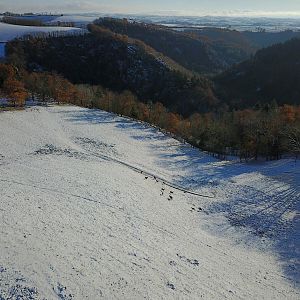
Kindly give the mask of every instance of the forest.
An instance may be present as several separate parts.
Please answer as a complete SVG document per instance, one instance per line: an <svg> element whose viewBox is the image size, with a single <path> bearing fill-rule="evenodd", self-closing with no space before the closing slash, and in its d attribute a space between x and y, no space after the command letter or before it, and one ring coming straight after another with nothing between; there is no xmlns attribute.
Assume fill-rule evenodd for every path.
<svg viewBox="0 0 300 300"><path fill-rule="evenodd" d="M243 47L238 44L218 39L211 39L210 37L196 34L192 32L185 32L175 31L167 27L158 25L135 22L130 22L126 19L105 18L101 18L93 22L99 26L108 29L116 33L128 36L132 38L138 39L179 63L186 68L200 74L214 74L224 70L234 64L242 61L248 58L251 53L251 49Z"/></svg>
<svg viewBox="0 0 300 300"><path fill-rule="evenodd" d="M186 116L194 112L205 112L210 111L219 103L214 95L212 82L205 77L193 74L172 60L161 55L141 41L132 39L92 25L90 29L92 33L79 36L65 36L44 38L32 37L20 40L15 40L7 44L8 61L32 71L38 70L51 72L55 71L76 84L84 84L101 85L106 88L120 92L124 90L128 90L137 95L140 100L146 103L150 101L162 103L171 110Z"/></svg>
<svg viewBox="0 0 300 300"><path fill-rule="evenodd" d="M238 107L249 107L254 106L258 103L268 103L274 99L279 105L288 104L300 104L300 39L293 39L281 44L276 44L270 47L259 50L252 58L233 67L216 77L214 81L218 85L219 96L223 99L230 105Z"/></svg>
<svg viewBox="0 0 300 300"><path fill-rule="evenodd" d="M129 91L115 92L97 85L79 84L75 85L58 74L45 72L33 72L29 73L23 69L19 69L12 65L6 64L0 64L0 86L1 96L7 98L13 106L23 107L26 99L38 100L45 103L52 102L59 104L72 104L89 108L97 108L152 124L171 134L175 137L180 138L203 150L207 151L220 159L224 159L229 155L239 156L241 160L259 159L264 158L268 160L278 159L287 154L298 157L300 153L300 106L285 105L279 106L275 103L251 109L212 112L199 114L195 113L185 118L176 113L172 112L159 102L154 103L150 102L146 103L139 101L137 97Z"/></svg>
<svg viewBox="0 0 300 300"><path fill-rule="evenodd" d="M100 18L94 22L98 26L108 29L116 33L128 36L142 41L156 50L171 58L186 68L200 74L213 75L221 72L236 64L248 59L259 49L281 43L293 38L300 38L300 32L288 30L279 32L253 31L239 31L226 28L212 28L208 27L191 29L192 28L179 28L182 30L174 30L165 26L138 22L125 19L107 18Z"/></svg>

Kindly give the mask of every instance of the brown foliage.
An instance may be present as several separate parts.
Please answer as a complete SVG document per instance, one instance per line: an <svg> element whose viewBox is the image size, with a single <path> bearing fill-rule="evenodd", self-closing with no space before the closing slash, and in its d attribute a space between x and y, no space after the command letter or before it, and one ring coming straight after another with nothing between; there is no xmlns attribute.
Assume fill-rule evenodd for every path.
<svg viewBox="0 0 300 300"><path fill-rule="evenodd" d="M27 92L25 88L23 83L15 79L11 78L10 78L6 80L3 85L3 89L7 96L9 100L10 101L11 101L14 106L22 106L26 103L25 102L27 96Z"/></svg>
<svg viewBox="0 0 300 300"><path fill-rule="evenodd" d="M57 74L45 73L33 73L29 74L18 72L10 65L0 65L0 81L3 92L15 106L23 105L29 91L32 98L36 98L42 101L54 101L58 103L70 103L86 107L94 107L148 122L185 139L200 148L215 154L220 158L225 158L226 155L239 155L241 159L256 159L263 157L270 159L279 159L283 153L292 153L297 157L300 153L300 107L287 105L265 109L255 110L249 109L231 112L225 111L215 113L195 114L185 119L175 113L168 111L164 105L158 102L154 104L150 103L146 104L139 101L136 96L129 91L125 91L121 93L116 93L98 86L81 85L76 86Z"/></svg>

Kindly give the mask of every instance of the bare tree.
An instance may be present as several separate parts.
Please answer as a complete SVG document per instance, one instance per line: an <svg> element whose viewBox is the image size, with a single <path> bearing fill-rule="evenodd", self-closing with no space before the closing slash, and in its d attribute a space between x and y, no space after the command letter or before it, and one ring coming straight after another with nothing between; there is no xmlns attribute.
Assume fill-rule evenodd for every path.
<svg viewBox="0 0 300 300"><path fill-rule="evenodd" d="M300 129L296 127L289 126L286 130L286 135L288 142L288 151L294 154L295 156L296 161L300 153Z"/></svg>

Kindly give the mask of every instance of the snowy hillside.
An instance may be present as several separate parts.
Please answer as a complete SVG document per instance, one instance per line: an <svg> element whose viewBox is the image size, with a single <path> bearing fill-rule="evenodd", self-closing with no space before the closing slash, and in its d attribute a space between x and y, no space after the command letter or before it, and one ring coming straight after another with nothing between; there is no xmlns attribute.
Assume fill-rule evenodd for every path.
<svg viewBox="0 0 300 300"><path fill-rule="evenodd" d="M92 15L66 15L58 17L50 21L49 23L64 22L71 22L75 24L75 26L81 26L86 25L93 22L98 16L99 15L95 15L91 14Z"/></svg>
<svg viewBox="0 0 300 300"><path fill-rule="evenodd" d="M0 58L5 56L5 43L9 41L10 40L20 37L27 34L45 33L56 32L66 32L71 33L80 31L83 29L71 27L43 26L42 27L36 26L25 26L15 25L3 23L0 22Z"/></svg>
<svg viewBox="0 0 300 300"><path fill-rule="evenodd" d="M21 37L22 35L40 32L44 32L46 33L50 32L65 31L75 31L80 30L82 29L70 27L60 27L52 26L54 27L41 26L43 27L35 26L25 26L15 25L3 23L0 22L0 40L1 42L5 42L13 39L17 37Z"/></svg>
<svg viewBox="0 0 300 300"><path fill-rule="evenodd" d="M167 136L152 127L97 110L90 110L71 106L34 107L21 111L0 113L0 299L22 295L31 299L180 299L300 299L299 261L300 253L299 197L300 165L291 160L246 165L235 161L221 162Z"/></svg>

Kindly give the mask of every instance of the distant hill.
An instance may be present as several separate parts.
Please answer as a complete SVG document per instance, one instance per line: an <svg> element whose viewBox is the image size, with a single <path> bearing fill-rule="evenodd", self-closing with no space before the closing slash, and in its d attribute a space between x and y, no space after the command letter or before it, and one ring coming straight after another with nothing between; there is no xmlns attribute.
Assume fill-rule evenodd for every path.
<svg viewBox="0 0 300 300"><path fill-rule="evenodd" d="M197 36L203 39L208 39L216 43L223 43L229 45L236 48L240 48L244 51L249 54L253 54L259 49L271 46L275 44L282 43L294 38L300 38L300 32L296 31L289 30L277 32L257 31L240 31L228 29L221 28L217 28L205 27L207 28L195 29L187 29L183 32L192 34Z"/></svg>
<svg viewBox="0 0 300 300"><path fill-rule="evenodd" d="M282 43L283 43L291 39L298 38L300 38L300 32L298 31L286 30L287 31L275 32L252 32L248 31L242 32L242 35L255 47L262 48L271 46L275 44Z"/></svg>
<svg viewBox="0 0 300 300"><path fill-rule="evenodd" d="M205 27L200 29L185 29L184 33L191 35L207 41L215 47L220 49L220 55L225 55L230 65L247 59L253 54L261 47L255 44L246 36L244 32L229 29L208 27ZM241 57L236 55L241 52ZM233 54L229 53L233 50ZM230 61L231 56L232 60ZM222 54L222 50L224 51Z"/></svg>
<svg viewBox="0 0 300 300"><path fill-rule="evenodd" d="M282 44L277 44L267 48L258 51L254 57L234 67L215 78L215 81L218 85L218 89L220 97L239 107L245 107L254 105L258 102L265 103L270 102L275 99L278 104L300 104L300 39L293 39Z"/></svg>
<svg viewBox="0 0 300 300"><path fill-rule="evenodd" d="M42 38L31 38L13 41L8 44L7 49L9 57L18 56L20 61L20 55L24 56L21 60L26 62L27 67L32 70L56 71L74 83L83 83L97 85L101 85L114 91L130 90L143 101L161 102L172 111L179 112L184 115L188 115L196 111L205 112L215 108L218 102L214 95L211 82L207 79L193 74L169 58L164 56L142 42L110 31L95 25L90 25L89 29L91 33L81 36L52 37Z"/></svg>
<svg viewBox="0 0 300 300"><path fill-rule="evenodd" d="M196 34L176 31L164 26L135 22L131 22L126 19L105 18L101 18L95 21L95 24L108 29L119 34L125 35L142 41L158 51L171 58L186 68L202 74L208 74L217 73L227 68L233 64L243 61L249 57L251 49L240 47L240 45L225 41L217 41L204 36L200 36Z"/></svg>

